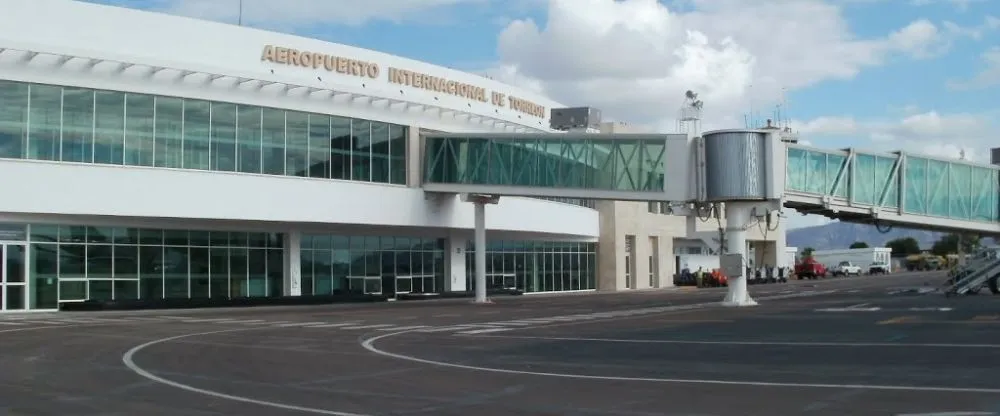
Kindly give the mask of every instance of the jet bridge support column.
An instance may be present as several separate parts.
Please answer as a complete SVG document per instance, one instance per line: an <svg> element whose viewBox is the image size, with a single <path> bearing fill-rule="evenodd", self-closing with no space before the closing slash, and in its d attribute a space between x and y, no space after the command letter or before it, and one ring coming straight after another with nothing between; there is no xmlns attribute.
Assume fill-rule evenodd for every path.
<svg viewBox="0 0 1000 416"><path fill-rule="evenodd" d="M474 256L475 266L474 289L475 296L474 303L481 304L490 302L487 297L486 264L486 204L497 204L499 200L499 196L465 194L463 199L474 204Z"/></svg>
<svg viewBox="0 0 1000 416"><path fill-rule="evenodd" d="M746 270L748 263L748 255L746 234L747 230L752 224L754 217L755 204L742 202L730 202L725 204L726 225L725 232L725 247L728 255L739 255L739 264L730 273L735 275L728 276L728 292L722 304L728 306L752 306L757 305L748 292Z"/></svg>
<svg viewBox="0 0 1000 416"><path fill-rule="evenodd" d="M726 223L724 232L725 252L720 259L720 264L728 279L728 292L722 303L726 306L753 306L757 304L750 295L747 288L747 267L749 263L747 244L747 230L762 223L771 225L781 208L785 183L786 148L779 131L771 129L741 129L737 130L722 130L704 133L698 141L697 155L701 162L698 173L703 180L699 185L698 202L715 204L716 210L721 209L718 204L723 204ZM784 253L775 253L778 257Z"/></svg>

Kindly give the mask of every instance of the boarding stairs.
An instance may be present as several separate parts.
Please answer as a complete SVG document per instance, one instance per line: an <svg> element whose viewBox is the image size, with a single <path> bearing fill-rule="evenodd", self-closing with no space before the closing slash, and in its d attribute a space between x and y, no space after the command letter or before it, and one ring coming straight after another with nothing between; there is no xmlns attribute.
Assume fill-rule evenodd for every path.
<svg viewBox="0 0 1000 416"><path fill-rule="evenodd" d="M945 291L946 296L955 295L976 294L985 287L989 287L995 295L998 291L998 280L1000 280L1000 249L993 247L980 250L964 267L953 270L948 282L949 286Z"/></svg>

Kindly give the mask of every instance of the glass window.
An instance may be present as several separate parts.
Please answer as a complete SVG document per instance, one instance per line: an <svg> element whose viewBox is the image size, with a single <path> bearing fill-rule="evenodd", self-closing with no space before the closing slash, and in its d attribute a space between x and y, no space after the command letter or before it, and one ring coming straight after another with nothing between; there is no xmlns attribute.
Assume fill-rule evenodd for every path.
<svg viewBox="0 0 1000 416"><path fill-rule="evenodd" d="M351 154L352 164L351 179L359 181L371 181L371 146L372 142L371 131L371 122L364 120L356 119L352 119L352 128L351 132L352 140L352 149Z"/></svg>
<svg viewBox="0 0 1000 416"><path fill-rule="evenodd" d="M274 175L284 175L285 169L285 112L280 110L265 108L262 115L263 120L262 135L262 163L263 173Z"/></svg>
<svg viewBox="0 0 1000 416"><path fill-rule="evenodd" d="M136 166L153 166L153 154L154 144L153 140L155 105L155 100L152 96L140 94L126 94L125 140L125 164Z"/></svg>
<svg viewBox="0 0 1000 416"><path fill-rule="evenodd" d="M37 84L30 87L30 112L28 137L29 141L28 158L40 160L58 160L60 149L60 145L62 106L62 88Z"/></svg>
<svg viewBox="0 0 1000 416"><path fill-rule="evenodd" d="M0 158L24 158L27 147L29 100L29 84L7 81L0 81Z"/></svg>
<svg viewBox="0 0 1000 416"><path fill-rule="evenodd" d="M183 165L184 169L192 169L207 170L210 166L210 114L211 110L209 101L185 100L184 105L183 146L184 150Z"/></svg>
<svg viewBox="0 0 1000 416"><path fill-rule="evenodd" d="M261 173L261 153L262 123L262 109L259 107L240 105L239 110L237 124L238 131L237 136L237 142L238 146L237 155L239 161L238 166L238 171L246 173Z"/></svg>
<svg viewBox="0 0 1000 416"><path fill-rule="evenodd" d="M389 159L389 182L395 184L406 184L407 178L406 159L407 137L408 132L406 127L397 125L389 125Z"/></svg>
<svg viewBox="0 0 1000 416"><path fill-rule="evenodd" d="M209 249L200 247L190 247L189 252L190 294L190 298L209 298L209 283L210 279L209 270Z"/></svg>
<svg viewBox="0 0 1000 416"><path fill-rule="evenodd" d="M123 164L124 148L125 106L125 94L119 92L95 91L95 99L94 162L98 163L119 165Z"/></svg>
<svg viewBox="0 0 1000 416"><path fill-rule="evenodd" d="M330 178L347 180L351 179L351 120L347 118L333 116L331 119L331 155L330 160L331 174Z"/></svg>
<svg viewBox="0 0 1000 416"><path fill-rule="evenodd" d="M94 104L94 91L89 89L71 88L65 88L63 94L62 119L63 125L62 129L61 160L71 162L84 162L89 163L93 162Z"/></svg>
<svg viewBox="0 0 1000 416"><path fill-rule="evenodd" d="M165 97L157 97L155 104L155 109L154 166L172 168L182 168L183 154L183 131L184 103L182 99Z"/></svg>
<svg viewBox="0 0 1000 416"><path fill-rule="evenodd" d="M303 177L307 176L309 164L309 144L308 121L308 114L299 112L289 111L286 114L286 131L285 168L285 175Z"/></svg>
<svg viewBox="0 0 1000 416"><path fill-rule="evenodd" d="M237 108L236 104L214 103L211 106L211 155L210 166L211 170L232 172L236 170L236 130Z"/></svg>
<svg viewBox="0 0 1000 416"><path fill-rule="evenodd" d="M386 183L390 183L390 133L389 124L380 122L371 122L371 179L373 182Z"/></svg>
<svg viewBox="0 0 1000 416"><path fill-rule="evenodd" d="M331 156L330 141L330 116L311 114L308 116L309 130L309 176L315 178L329 178L329 160Z"/></svg>

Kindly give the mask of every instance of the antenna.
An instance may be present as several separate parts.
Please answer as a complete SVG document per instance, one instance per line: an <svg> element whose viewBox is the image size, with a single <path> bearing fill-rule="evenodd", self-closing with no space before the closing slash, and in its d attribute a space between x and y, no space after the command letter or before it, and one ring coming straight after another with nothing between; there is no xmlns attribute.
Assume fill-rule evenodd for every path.
<svg viewBox="0 0 1000 416"><path fill-rule="evenodd" d="M966 150L963 148L964 149L960 149L960 157L958 157L962 160L967 160Z"/></svg>
<svg viewBox="0 0 1000 416"><path fill-rule="evenodd" d="M688 89L685 93L685 98L679 112L677 123L677 132L686 134L690 137L697 137L700 133L702 111L704 103L698 99L698 94Z"/></svg>
<svg viewBox="0 0 1000 416"><path fill-rule="evenodd" d="M242 27L243 19L243 0L239 0L238 3L238 25Z"/></svg>

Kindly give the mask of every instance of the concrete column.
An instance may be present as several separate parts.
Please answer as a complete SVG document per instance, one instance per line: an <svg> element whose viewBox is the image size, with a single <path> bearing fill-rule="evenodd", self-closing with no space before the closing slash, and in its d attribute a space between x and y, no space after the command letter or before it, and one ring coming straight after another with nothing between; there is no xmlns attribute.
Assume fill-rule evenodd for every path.
<svg viewBox="0 0 1000 416"><path fill-rule="evenodd" d="M726 251L730 254L740 254L743 258L743 264L737 275L728 276L728 292L723 302L724 306L753 306L757 304L750 296L747 287L747 282L745 269L747 265L748 253L746 235L746 230L750 224L754 205L750 203L734 202L727 202L725 206L726 220Z"/></svg>
<svg viewBox="0 0 1000 416"><path fill-rule="evenodd" d="M468 240L465 235L454 233L447 238L446 243L446 254L447 276L444 290L450 292L462 292L468 290L467 279L466 251Z"/></svg>
<svg viewBox="0 0 1000 416"><path fill-rule="evenodd" d="M283 296L302 296L301 285L301 232L297 231L288 231L283 234L284 273Z"/></svg>
<svg viewBox="0 0 1000 416"><path fill-rule="evenodd" d="M421 183L423 163L423 147L420 138L420 126L412 125L408 127L407 134L406 164L407 168L407 180L406 182L408 187L420 187Z"/></svg>
<svg viewBox="0 0 1000 416"><path fill-rule="evenodd" d="M474 243L475 269L475 281L474 285L475 293L475 303L487 303L486 292L487 287L486 280L486 215L486 204L481 201L474 201L475 217Z"/></svg>
<svg viewBox="0 0 1000 416"><path fill-rule="evenodd" d="M673 237L670 235L660 235L658 242L658 254L660 259L659 268L659 288L674 287L673 275L679 272L675 266L675 259L673 243Z"/></svg>

